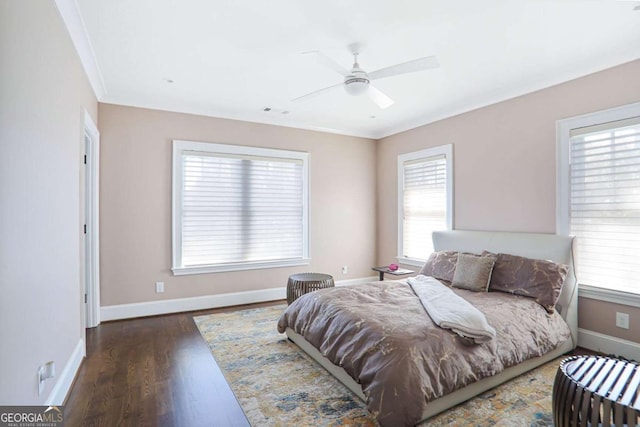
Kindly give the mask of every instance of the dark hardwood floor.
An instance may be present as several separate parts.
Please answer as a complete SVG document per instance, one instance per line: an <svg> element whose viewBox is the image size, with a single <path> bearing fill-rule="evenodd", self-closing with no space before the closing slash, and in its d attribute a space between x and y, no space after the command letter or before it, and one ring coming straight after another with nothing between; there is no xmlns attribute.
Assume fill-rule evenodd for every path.
<svg viewBox="0 0 640 427"><path fill-rule="evenodd" d="M242 410L195 325L192 318L197 315L279 304L285 301L233 307L102 323L98 328L87 329L87 356L80 369L64 408L65 426L154 426L243 426L250 426Z"/></svg>
<svg viewBox="0 0 640 427"><path fill-rule="evenodd" d="M192 318L198 315L279 304L285 301L233 307L102 323L98 328L87 329L87 356L80 369L64 408L65 426L103 426L107 427L124 426L183 426L187 427L210 426L249 426L247 419L217 365L207 345L200 335ZM574 354L591 353L579 347Z"/></svg>

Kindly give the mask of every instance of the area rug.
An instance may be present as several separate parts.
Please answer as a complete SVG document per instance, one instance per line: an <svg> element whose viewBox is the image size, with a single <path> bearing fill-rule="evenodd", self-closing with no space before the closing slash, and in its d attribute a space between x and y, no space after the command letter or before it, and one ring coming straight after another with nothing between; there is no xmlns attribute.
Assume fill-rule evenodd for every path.
<svg viewBox="0 0 640 427"><path fill-rule="evenodd" d="M368 412L364 403L295 345L276 330L276 323L286 305L268 307L195 317L194 320L252 426L377 426L376 421ZM421 426L496 426L513 427L552 426L551 407L551 392L555 373L560 362L560 358L427 420Z"/></svg>

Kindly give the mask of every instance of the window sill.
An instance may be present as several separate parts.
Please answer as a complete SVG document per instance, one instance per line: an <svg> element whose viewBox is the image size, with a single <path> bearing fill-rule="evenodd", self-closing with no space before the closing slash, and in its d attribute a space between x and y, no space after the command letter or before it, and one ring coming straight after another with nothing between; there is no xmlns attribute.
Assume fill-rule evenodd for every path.
<svg viewBox="0 0 640 427"><path fill-rule="evenodd" d="M201 274L238 271L288 267L305 265L309 265L311 260L310 258L303 258L305 259L280 260L269 262L258 262L231 264L226 264L191 267L174 267L171 269L174 276Z"/></svg>
<svg viewBox="0 0 640 427"><path fill-rule="evenodd" d="M412 267L417 267L422 268L425 264L426 261L422 260L412 259L411 258L397 257L397 259L400 264L414 266Z"/></svg>
<svg viewBox="0 0 640 427"><path fill-rule="evenodd" d="M624 305L636 307L640 307L640 294L626 292L610 289L580 284L579 287L579 295L580 297L598 300Z"/></svg>

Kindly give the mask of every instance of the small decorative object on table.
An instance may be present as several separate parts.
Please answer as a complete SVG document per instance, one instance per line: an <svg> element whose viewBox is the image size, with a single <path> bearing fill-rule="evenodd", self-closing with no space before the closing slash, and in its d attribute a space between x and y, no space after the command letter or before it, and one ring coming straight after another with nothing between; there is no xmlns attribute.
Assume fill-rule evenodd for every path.
<svg viewBox="0 0 640 427"><path fill-rule="evenodd" d="M385 273L398 276L402 275L406 275L415 273L415 271L404 269L399 268L397 264L390 264L389 266L377 267L373 267L372 270L379 272L379 279L380 281L384 280L384 275ZM391 267L395 266L395 268Z"/></svg>
<svg viewBox="0 0 640 427"><path fill-rule="evenodd" d="M289 276L287 286L287 304L290 304L304 294L317 290L325 288L333 287L335 286L333 278L331 275L318 273L300 273Z"/></svg>
<svg viewBox="0 0 640 427"><path fill-rule="evenodd" d="M640 425L640 365L634 362L599 356L573 356L562 361L556 375L553 390L553 414L555 427L592 426L623 427Z"/></svg>

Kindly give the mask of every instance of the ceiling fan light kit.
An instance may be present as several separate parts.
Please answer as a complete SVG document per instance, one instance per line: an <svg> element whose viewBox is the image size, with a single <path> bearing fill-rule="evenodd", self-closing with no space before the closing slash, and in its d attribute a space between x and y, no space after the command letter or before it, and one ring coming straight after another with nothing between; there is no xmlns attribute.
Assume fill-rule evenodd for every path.
<svg viewBox="0 0 640 427"><path fill-rule="evenodd" d="M345 79L344 86L345 91L352 96L356 96L361 95L366 92L369 87L370 82L367 78L357 77L353 77Z"/></svg>

